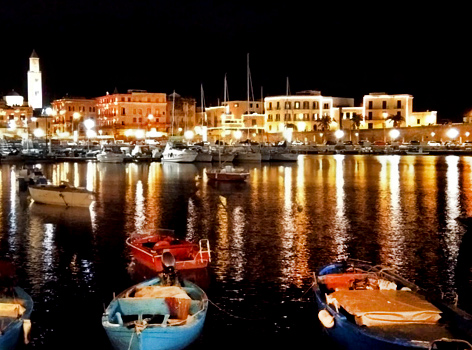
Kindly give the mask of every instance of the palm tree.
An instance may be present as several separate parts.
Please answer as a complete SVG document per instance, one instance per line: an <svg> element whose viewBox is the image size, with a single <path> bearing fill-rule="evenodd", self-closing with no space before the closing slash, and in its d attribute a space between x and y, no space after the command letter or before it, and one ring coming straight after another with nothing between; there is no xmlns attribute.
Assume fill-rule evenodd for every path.
<svg viewBox="0 0 472 350"><path fill-rule="evenodd" d="M322 130L329 130L330 128L330 124L332 120L330 116L322 116L318 122L318 123L322 128Z"/></svg>
<svg viewBox="0 0 472 350"><path fill-rule="evenodd" d="M363 116L358 114L354 113L351 119L352 130L353 129L359 129L361 121L363 121Z"/></svg>
<svg viewBox="0 0 472 350"><path fill-rule="evenodd" d="M393 121L393 127L395 128L399 126L401 122L405 120L405 118L400 114L396 114L394 115L390 115L385 119L388 120Z"/></svg>

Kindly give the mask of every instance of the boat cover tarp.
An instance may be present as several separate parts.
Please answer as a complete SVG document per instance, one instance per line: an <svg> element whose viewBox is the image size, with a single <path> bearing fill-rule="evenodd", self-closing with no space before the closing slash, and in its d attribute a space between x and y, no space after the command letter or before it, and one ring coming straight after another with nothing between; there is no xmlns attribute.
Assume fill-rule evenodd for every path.
<svg viewBox="0 0 472 350"><path fill-rule="evenodd" d="M26 309L21 305L16 303L0 303L0 316L7 317L11 317L16 318L20 316L24 313Z"/></svg>
<svg viewBox="0 0 472 350"><path fill-rule="evenodd" d="M135 293L135 297L154 298L171 298L190 299L187 293L182 289L176 286L146 286L138 289Z"/></svg>
<svg viewBox="0 0 472 350"><path fill-rule="evenodd" d="M354 316L358 325L371 326L379 326L405 324L434 324L439 320L441 311L426 300L415 294L409 291L389 290L340 290L326 296L328 303L334 305L338 308L341 306L349 313Z"/></svg>

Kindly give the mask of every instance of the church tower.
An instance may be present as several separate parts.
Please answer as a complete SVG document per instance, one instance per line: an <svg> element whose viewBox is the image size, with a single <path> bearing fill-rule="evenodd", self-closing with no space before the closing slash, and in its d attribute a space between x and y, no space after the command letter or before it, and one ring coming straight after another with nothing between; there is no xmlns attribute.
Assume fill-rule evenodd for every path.
<svg viewBox="0 0 472 350"><path fill-rule="evenodd" d="M42 89L41 74L39 64L39 58L34 50L33 51L29 59L30 66L27 74L28 84L28 102L29 106L33 108L33 109L42 108Z"/></svg>

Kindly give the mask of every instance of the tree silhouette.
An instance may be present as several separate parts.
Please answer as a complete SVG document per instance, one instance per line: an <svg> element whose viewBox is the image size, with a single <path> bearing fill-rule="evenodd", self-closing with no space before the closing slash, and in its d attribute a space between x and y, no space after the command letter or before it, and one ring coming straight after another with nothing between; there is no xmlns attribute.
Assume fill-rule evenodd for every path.
<svg viewBox="0 0 472 350"><path fill-rule="evenodd" d="M401 122L405 120L405 119L402 115L398 114L394 114L396 115L390 115L385 119L388 120L393 121L393 127L395 128L399 126Z"/></svg>
<svg viewBox="0 0 472 350"><path fill-rule="evenodd" d="M330 116L322 116L318 122L319 125L321 126L322 130L329 130L330 128L330 124L332 120Z"/></svg>

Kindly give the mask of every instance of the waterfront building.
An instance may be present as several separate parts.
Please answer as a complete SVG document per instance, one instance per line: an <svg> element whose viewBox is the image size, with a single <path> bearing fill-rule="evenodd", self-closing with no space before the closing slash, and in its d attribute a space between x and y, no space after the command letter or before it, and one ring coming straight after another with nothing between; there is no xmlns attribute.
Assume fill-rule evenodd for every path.
<svg viewBox="0 0 472 350"><path fill-rule="evenodd" d="M263 102L257 101L248 101L237 100L224 102L219 106L205 108L206 116L206 124L208 128L208 135L216 139L222 137L229 137L237 135L244 139L255 137L259 134L264 131L264 125L265 119ZM199 114L199 120L203 122L205 115ZM237 131L242 133L236 133Z"/></svg>
<svg viewBox="0 0 472 350"><path fill-rule="evenodd" d="M408 127L434 125L437 123L437 111L419 112L413 112L413 96L406 94L389 95L384 92L372 93L363 97L363 109L364 123L361 124L361 129L394 128L395 115L399 118L396 126L401 127Z"/></svg>
<svg viewBox="0 0 472 350"><path fill-rule="evenodd" d="M127 93L119 93L116 91L112 94L107 93L106 96L96 97L97 119L96 128L106 135L112 135L116 138L130 140L148 137L159 137L169 129L167 114L167 102L165 93L153 93L142 90L128 90Z"/></svg>
<svg viewBox="0 0 472 350"><path fill-rule="evenodd" d="M14 91L12 91L0 100L0 130L1 138L9 137L14 138L16 137L21 138L27 137L32 117L33 117L33 108L29 106L24 100L24 97Z"/></svg>
<svg viewBox="0 0 472 350"><path fill-rule="evenodd" d="M339 116L345 108L354 108L354 98L330 97L322 96L320 91L307 90L300 92L295 95L288 95L268 97L264 98L264 105L266 113L265 127L265 131L269 133L280 133L287 129L291 129L295 131L318 131L336 129L340 125L339 120ZM348 112L352 113L351 118L358 109L353 109Z"/></svg>
<svg viewBox="0 0 472 350"><path fill-rule="evenodd" d="M67 96L60 99L54 100L51 105L52 109L51 118L51 134L63 138L73 138L76 140L85 136L86 129L83 122L88 119L93 119L96 123L97 111L95 99L88 99L84 97L71 97Z"/></svg>
<svg viewBox="0 0 472 350"><path fill-rule="evenodd" d="M167 100L166 115L167 115L165 131L169 134L179 135L188 130L193 130L197 124L196 109L196 100L193 98L185 98L174 92L167 96Z"/></svg>
<svg viewBox="0 0 472 350"><path fill-rule="evenodd" d="M37 109L42 108L42 77L39 64L39 58L34 50L33 51L29 59L29 71L27 72L28 94L28 103L33 109Z"/></svg>

